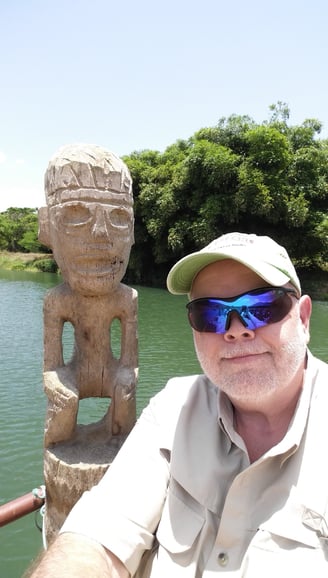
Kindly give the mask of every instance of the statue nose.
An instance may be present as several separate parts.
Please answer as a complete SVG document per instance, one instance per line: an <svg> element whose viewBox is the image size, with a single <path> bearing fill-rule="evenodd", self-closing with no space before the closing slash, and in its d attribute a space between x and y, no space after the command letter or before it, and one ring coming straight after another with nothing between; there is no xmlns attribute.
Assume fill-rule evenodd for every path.
<svg viewBox="0 0 328 578"><path fill-rule="evenodd" d="M95 237L101 237L105 236L107 237L109 232L108 225L103 210L98 208L96 211L95 216L95 220L92 228L92 232Z"/></svg>

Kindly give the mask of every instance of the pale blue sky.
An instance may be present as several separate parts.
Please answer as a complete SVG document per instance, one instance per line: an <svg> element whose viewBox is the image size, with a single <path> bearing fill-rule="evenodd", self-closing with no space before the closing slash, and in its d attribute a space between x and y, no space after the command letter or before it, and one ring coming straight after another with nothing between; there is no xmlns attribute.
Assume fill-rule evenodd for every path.
<svg viewBox="0 0 328 578"><path fill-rule="evenodd" d="M280 101L287 102L291 111L290 124L300 124L307 118L317 118L324 123L322 138L328 138L328 5L327 0L161 0L0 0L0 212L11 206L37 207L44 204L43 177L49 159L61 145L76 142L89 142L105 146L120 155L147 148L161 150L181 138L188 138L202 127L215 125L222 116L245 114L260 122L269 118L269 105Z"/></svg>

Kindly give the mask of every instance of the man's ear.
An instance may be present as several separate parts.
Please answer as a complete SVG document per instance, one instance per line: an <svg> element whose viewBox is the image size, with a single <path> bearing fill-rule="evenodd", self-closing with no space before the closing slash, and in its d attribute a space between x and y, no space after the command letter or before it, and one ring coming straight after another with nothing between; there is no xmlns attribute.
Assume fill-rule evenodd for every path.
<svg viewBox="0 0 328 578"><path fill-rule="evenodd" d="M38 236L39 241L44 245L51 248L50 243L50 237L49 218L48 207L41 207L38 211L38 221L39 225Z"/></svg>
<svg viewBox="0 0 328 578"><path fill-rule="evenodd" d="M307 339L309 343L310 335L310 321L312 310L312 303L311 298L307 295L302 295L299 300L300 308L300 317L303 325L304 331L307 336Z"/></svg>

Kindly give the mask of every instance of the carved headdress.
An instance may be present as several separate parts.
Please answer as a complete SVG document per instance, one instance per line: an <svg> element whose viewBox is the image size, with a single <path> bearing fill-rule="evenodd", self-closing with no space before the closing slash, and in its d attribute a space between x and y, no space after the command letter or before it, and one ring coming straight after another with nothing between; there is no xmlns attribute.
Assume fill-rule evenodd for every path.
<svg viewBox="0 0 328 578"><path fill-rule="evenodd" d="M79 197L88 198L88 191L92 192L93 199L95 191L125 195L123 200L128 204L133 204L132 187L132 178L126 165L117 155L97 145L83 144L72 144L61 147L50 160L45 175L45 191L48 206L56 205L72 198L72 191L76 190Z"/></svg>

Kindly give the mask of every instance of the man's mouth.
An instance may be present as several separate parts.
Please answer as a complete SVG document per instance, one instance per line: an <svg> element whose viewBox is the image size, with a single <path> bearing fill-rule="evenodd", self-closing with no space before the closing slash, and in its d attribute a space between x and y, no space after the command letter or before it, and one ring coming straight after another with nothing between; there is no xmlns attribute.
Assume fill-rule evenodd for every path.
<svg viewBox="0 0 328 578"><path fill-rule="evenodd" d="M222 356L222 360L224 360L232 362L245 362L250 360L254 360L259 357L264 355L268 352L264 351L260 351L262 352L236 352L227 354Z"/></svg>

